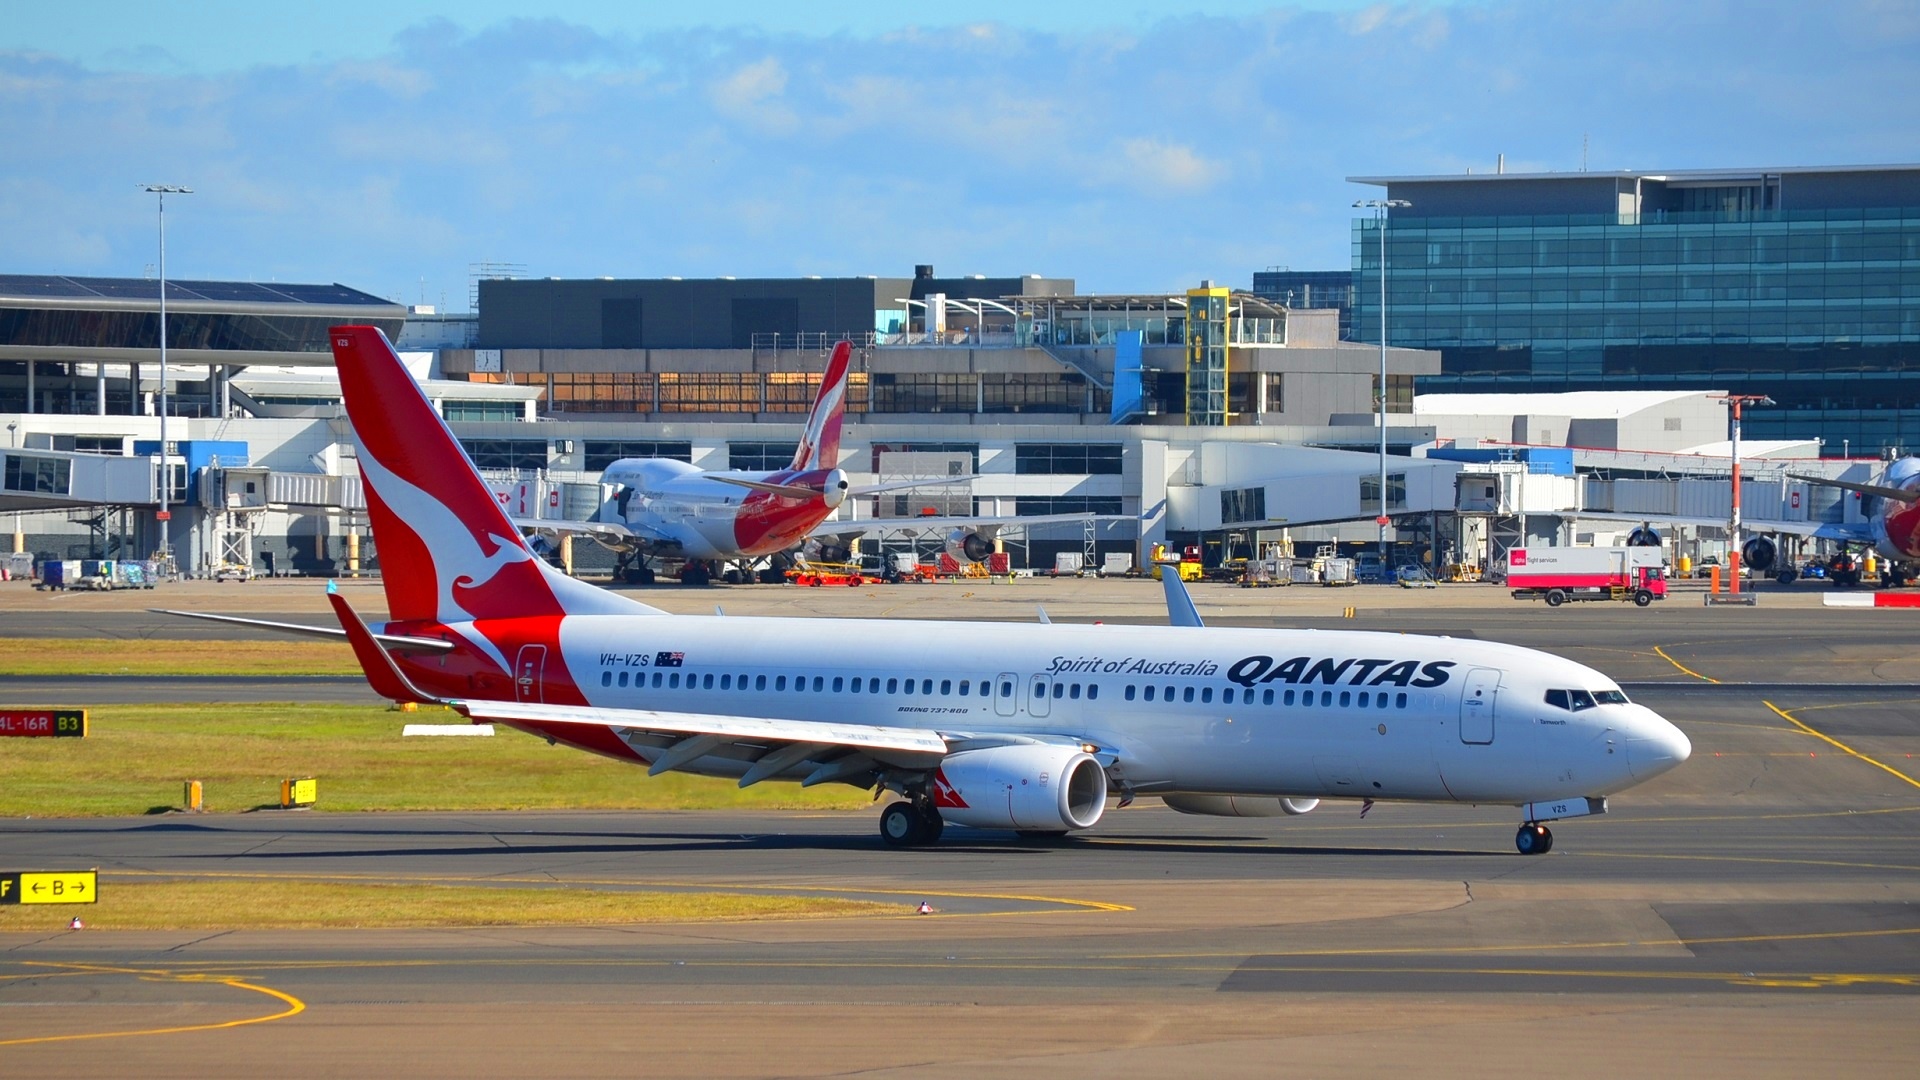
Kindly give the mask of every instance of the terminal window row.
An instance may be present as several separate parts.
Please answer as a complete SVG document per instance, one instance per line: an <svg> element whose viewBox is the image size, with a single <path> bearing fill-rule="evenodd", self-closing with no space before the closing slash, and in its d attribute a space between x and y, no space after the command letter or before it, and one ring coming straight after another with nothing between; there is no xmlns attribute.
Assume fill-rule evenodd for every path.
<svg viewBox="0 0 1920 1080"><path fill-rule="evenodd" d="M770 372L627 372L515 373L510 382L546 388L543 406L550 414L589 412L669 413L805 413L819 392L819 374ZM1103 413L1109 410L1111 395L1074 373L850 373L845 396L845 411L851 414L880 413L957 412L978 413L1021 412ZM472 381L510 381L500 377L475 373Z"/></svg>

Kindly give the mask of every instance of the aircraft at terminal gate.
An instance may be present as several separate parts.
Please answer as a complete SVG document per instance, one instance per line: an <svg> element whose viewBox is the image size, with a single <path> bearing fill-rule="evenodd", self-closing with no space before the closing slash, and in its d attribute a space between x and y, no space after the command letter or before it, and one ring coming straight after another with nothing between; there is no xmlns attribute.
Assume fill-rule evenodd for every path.
<svg viewBox="0 0 1920 1080"><path fill-rule="evenodd" d="M1324 798L1506 804L1519 808L1518 851L1533 855L1552 846L1546 821L1605 812L1607 797L1676 767L1691 753L1687 737L1600 672L1559 657L1506 644L1394 634L1203 627L1176 574L1162 574L1173 626L1010 624L980 635L977 623L674 616L560 574L531 552L378 329L339 326L331 339L359 449L373 531L383 553L390 620L369 628L337 593L329 597L374 689L395 701L442 701L478 722L496 722L661 772L676 769L755 782L844 783L900 796L881 810L880 835L894 846L933 842L947 824L1055 835L1098 827L1110 796L1158 795L1183 812L1248 816L1306 812Z"/></svg>

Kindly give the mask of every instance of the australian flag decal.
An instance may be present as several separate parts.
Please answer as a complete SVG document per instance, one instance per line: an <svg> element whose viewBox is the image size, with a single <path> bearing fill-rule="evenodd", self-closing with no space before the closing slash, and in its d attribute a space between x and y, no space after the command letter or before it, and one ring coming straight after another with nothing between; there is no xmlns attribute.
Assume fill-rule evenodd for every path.
<svg viewBox="0 0 1920 1080"><path fill-rule="evenodd" d="M656 654L654 664L655 668L676 668L684 666L684 653L663 651Z"/></svg>

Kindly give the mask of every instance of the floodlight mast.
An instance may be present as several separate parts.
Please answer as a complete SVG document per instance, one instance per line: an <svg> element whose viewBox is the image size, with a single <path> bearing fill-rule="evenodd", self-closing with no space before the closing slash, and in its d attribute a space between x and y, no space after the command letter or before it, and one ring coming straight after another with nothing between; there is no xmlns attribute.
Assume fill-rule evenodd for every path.
<svg viewBox="0 0 1920 1080"><path fill-rule="evenodd" d="M170 470L168 458L167 424L169 407L168 396L168 372L164 200L167 194L191 194L193 189L175 185L147 184L141 186L143 191L157 195L159 255L158 267L159 285L159 361L160 365L159 412L160 476L159 511L156 517L160 532L159 542L160 572L170 572L172 557L170 539ZM130 388L137 406L138 386Z"/></svg>
<svg viewBox="0 0 1920 1080"><path fill-rule="evenodd" d="M1769 396L1757 394L1721 394L1723 402L1731 407L1731 510L1730 515L1728 564L1730 572L1730 591L1736 595L1740 592L1740 570L1742 553L1740 448L1743 405L1770 406L1776 404Z"/></svg>
<svg viewBox="0 0 1920 1080"><path fill-rule="evenodd" d="M1390 209L1410 208L1412 203L1406 199L1379 199L1355 200L1353 207L1372 210L1378 225L1380 244L1380 370L1377 400L1379 430L1379 509L1376 521L1378 528L1378 545L1381 561L1382 584L1389 583L1390 562L1386 537L1388 497L1387 464L1387 397L1388 393L1387 332L1387 253L1386 236Z"/></svg>

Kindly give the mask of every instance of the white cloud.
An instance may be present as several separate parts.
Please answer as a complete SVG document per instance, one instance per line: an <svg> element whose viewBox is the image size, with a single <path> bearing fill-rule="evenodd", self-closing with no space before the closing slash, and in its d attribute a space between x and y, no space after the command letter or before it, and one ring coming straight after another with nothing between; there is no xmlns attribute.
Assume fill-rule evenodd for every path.
<svg viewBox="0 0 1920 1080"><path fill-rule="evenodd" d="M789 77L785 67L777 58L767 57L738 68L715 83L711 91L711 98L716 109L725 115L770 132L789 133L797 126L798 118L793 110L780 100L785 93Z"/></svg>
<svg viewBox="0 0 1920 1080"><path fill-rule="evenodd" d="M1117 168L1109 174L1112 181L1127 184L1149 194L1164 195L1183 195L1201 192L1213 186L1226 173L1223 166L1200 155L1190 146L1142 137L1123 140L1119 147L1120 157Z"/></svg>
<svg viewBox="0 0 1920 1080"><path fill-rule="evenodd" d="M1512 168L1577 169L1586 132L1594 169L1910 160L1920 101L1910 24L1892 0L1837 0L1748 20L1680 13L1665 0L1617 0L1612 8L1491 0L1469 5L1388 4L1354 14L1296 9L1243 19L1184 15L1130 30L1051 34L1017 27L960 25L867 37L723 30L618 38L554 20L508 21L475 32L431 22L345 61L246 67L214 75L84 67L47 54L0 53L0 272L140 273L152 246L151 200L135 197L133 182L159 179L201 189L169 222L169 255L203 276L333 279L378 290L428 277L428 292L464 296L466 263L499 258L557 275L896 273L928 260L965 272L1058 274L1104 290L1175 287L1194 274L1244 284L1259 265L1335 268L1348 263L1349 175L1487 170L1503 151Z"/></svg>

